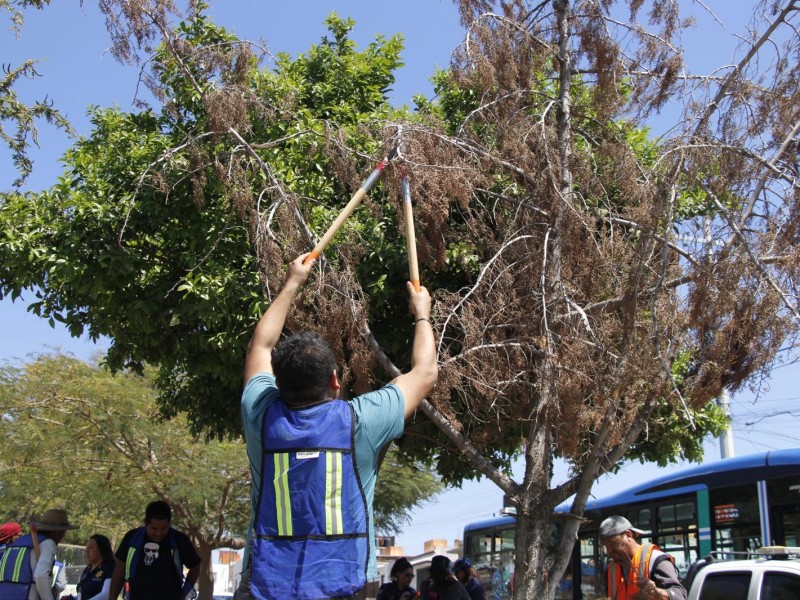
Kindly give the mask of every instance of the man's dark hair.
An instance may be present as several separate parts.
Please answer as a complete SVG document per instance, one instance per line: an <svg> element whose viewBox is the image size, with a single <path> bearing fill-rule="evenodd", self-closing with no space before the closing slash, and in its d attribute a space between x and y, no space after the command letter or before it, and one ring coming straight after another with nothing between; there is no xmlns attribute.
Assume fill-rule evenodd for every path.
<svg viewBox="0 0 800 600"><path fill-rule="evenodd" d="M311 332L301 332L279 343L272 351L272 365L278 388L284 401L291 405L307 405L325 400L328 392L331 375L336 368L335 356L327 342L318 334Z"/></svg>
<svg viewBox="0 0 800 600"><path fill-rule="evenodd" d="M153 519L164 520L171 521L171 508L168 503L160 500L151 502L147 505L145 513L145 524L149 523Z"/></svg>

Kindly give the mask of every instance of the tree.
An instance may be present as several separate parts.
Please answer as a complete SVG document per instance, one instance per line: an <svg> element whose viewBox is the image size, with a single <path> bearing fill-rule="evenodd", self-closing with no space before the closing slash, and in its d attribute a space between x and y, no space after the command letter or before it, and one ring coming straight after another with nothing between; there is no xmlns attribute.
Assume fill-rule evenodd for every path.
<svg viewBox="0 0 800 600"><path fill-rule="evenodd" d="M348 162L353 156L334 157L338 145L366 150L375 145L362 129L390 113L384 97L399 61L400 39L378 40L364 52L356 52L347 34L353 23L330 17L332 37L294 61L281 55L276 72L259 71L250 49L199 14L182 24L152 61L159 97L170 98L160 114L148 109L132 115L98 108L93 117L95 132L67 153L68 173L53 189L41 195L7 194L2 198L2 218L26 223L24 236L16 236L10 226L4 232L9 261L3 269L3 295L17 296L24 288L35 289L39 300L30 307L39 315L64 322L73 334L106 335L113 340L107 359L110 367L140 369L144 363L158 365L158 385L166 417L187 409L194 426L215 435L240 431L238 409L244 356L251 329L268 304L270 287L281 280L279 268L287 254L306 249L311 227L322 228L339 207L348 185L357 184L360 169ZM320 305L320 313L333 312L327 337L343 356L346 331L355 326L343 301L337 307ZM265 236L255 208L272 200L275 193L275 225L294 229L279 237ZM308 223L301 232L288 223L303 198L316 200L306 204ZM379 234L385 220L377 214L364 220L366 231ZM365 390L370 378L365 376L350 389ZM364 346L347 350L350 354L370 355ZM349 360L342 361L346 383L350 378ZM332 169L341 173L338 182L326 177ZM277 253L276 240L288 248ZM260 141L244 142L243 133Z"/></svg>
<svg viewBox="0 0 800 600"><path fill-rule="evenodd" d="M331 36L295 61L283 56L274 71L261 71L251 49L206 20L200 8L173 32L158 17L140 22L164 36L148 79L165 103L161 112L97 111L95 132L68 155L68 172L52 190L36 196L5 195L0 213L5 238L0 246L0 278L4 295L39 286L39 314L114 340L107 360L114 367L159 365L159 402L167 416L186 410L194 427L218 436L235 429L238 376L247 335L281 281L281 264L311 246L375 162L398 142L403 160L388 168L384 184L335 241L315 281L305 289L288 326L318 329L334 345L348 390L356 393L406 366L409 328L404 326L405 256L397 224L401 201L395 175L400 168L411 174L424 282L435 291L441 382L399 444L406 457L433 463L446 482L481 473L500 486L517 509L517 598L549 598L565 566L594 479L628 456L668 461L678 455L696 457L702 435L717 428L720 416L708 404L725 386L734 391L768 372L782 346L794 347L799 319L796 303L797 116L796 1L760 5L770 20L748 44L738 66L723 76L685 76L681 70L679 5L676 0L656 0L643 16L641 1L460 1L468 35L449 72L439 75L440 99L411 115L387 107L384 93L398 62L399 40L380 40L360 54L346 37L352 23L331 16ZM650 142L641 119L659 107L691 97L672 136ZM552 546L548 533L554 507L574 495L572 511ZM567 481L552 482L552 462L560 457L575 466ZM526 465L522 482L512 481L506 467L521 453Z"/></svg>
<svg viewBox="0 0 800 600"><path fill-rule="evenodd" d="M412 462L400 456L396 447L392 445L388 449L381 463L380 476L377 480L373 505L375 529L378 533L390 535L402 532L405 525L411 522L411 510L441 492L443 485L437 475L429 470L427 465L420 461Z"/></svg>
<svg viewBox="0 0 800 600"><path fill-rule="evenodd" d="M68 540L79 544L98 531L110 537L115 547L127 530L140 525L146 504L158 497L173 506L175 526L189 534L205 563L199 585L201 598L210 598L212 592L211 551L220 547L243 549L250 515L251 480L243 441L205 441L192 434L184 417L164 420L159 417L151 379L128 372L115 374L67 356L43 355L22 366L5 365L0 372L0 431L5 442L0 449L0 503L8 508L4 516L25 522L49 506L65 506L81 528L68 534ZM441 489L434 477L398 462L394 452L388 453L381 482L376 490L375 508L376 530L394 533L408 520L408 509Z"/></svg>
<svg viewBox="0 0 800 600"><path fill-rule="evenodd" d="M413 171L431 211L437 237L451 240L467 278L463 288L439 302L441 380L433 404L457 426L451 438L476 464L519 443L525 460L524 480L516 483L487 465L484 470L505 492L517 510L515 598L550 598L566 566L592 482L624 457L646 456L664 461L681 452L693 455L691 432L714 431L716 417L707 405L725 387L735 390L768 373L782 346L794 347L799 323L795 287L798 252L790 231L798 196L796 153L798 119L796 74L786 72L798 53L797 2L759 4L768 19L744 45L741 62L723 77L684 77L678 36L683 25L677 1L653 2L644 16L642 2L553 1L460 2L469 37L440 83L440 104L420 107L443 122L407 131L406 154L421 167ZM673 135L654 145L642 139L641 119L665 104L689 97ZM553 508L574 494L572 509L552 547L547 536ZM567 458L575 469L565 482L552 482L553 459ZM442 243L439 264L452 259Z"/></svg>

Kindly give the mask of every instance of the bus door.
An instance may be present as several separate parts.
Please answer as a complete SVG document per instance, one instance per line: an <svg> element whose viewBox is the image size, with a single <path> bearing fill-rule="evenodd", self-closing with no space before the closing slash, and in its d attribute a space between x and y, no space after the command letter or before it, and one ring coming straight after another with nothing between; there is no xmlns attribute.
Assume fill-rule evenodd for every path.
<svg viewBox="0 0 800 600"><path fill-rule="evenodd" d="M773 539L770 543L774 545L796 546L800 546L800 503L779 506L775 506L771 508L772 516L772 529Z"/></svg>

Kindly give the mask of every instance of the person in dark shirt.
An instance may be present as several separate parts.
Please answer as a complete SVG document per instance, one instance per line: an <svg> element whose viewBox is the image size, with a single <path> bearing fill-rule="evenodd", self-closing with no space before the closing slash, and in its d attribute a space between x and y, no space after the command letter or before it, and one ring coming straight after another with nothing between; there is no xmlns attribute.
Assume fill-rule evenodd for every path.
<svg viewBox="0 0 800 600"><path fill-rule="evenodd" d="M430 578L422 583L420 587L420 597L424 600L471 600L471 599L464 585L455 578L451 571L451 561L447 556L441 555L436 555L431 560L431 564L429 572Z"/></svg>
<svg viewBox="0 0 800 600"><path fill-rule="evenodd" d="M376 600L412 600L416 595L416 591L411 585L414 575L414 569L407 558L403 557L396 560L391 569L390 574L390 581L380 586Z"/></svg>
<svg viewBox="0 0 800 600"><path fill-rule="evenodd" d="M116 600L124 584L126 600L183 600L188 597L193 597L194 585L200 573L201 559L187 535L171 527L171 508L165 501L154 501L147 506L145 516L145 526L131 530L126 533L115 554L117 562L110 588L109 600ZM188 569L187 575L183 575L183 567Z"/></svg>
<svg viewBox="0 0 800 600"><path fill-rule="evenodd" d="M453 571L455 576L466 588L472 600L486 600L485 591L483 586L477 575L477 572L471 560L465 557L457 560L453 566Z"/></svg>
<svg viewBox="0 0 800 600"><path fill-rule="evenodd" d="M86 546L86 553L87 565L83 571L76 589L77 595L70 594L61 596L61 600L105 600L108 596L112 576L114 572L116 563L112 546L109 538L101 534L94 534L88 540Z"/></svg>

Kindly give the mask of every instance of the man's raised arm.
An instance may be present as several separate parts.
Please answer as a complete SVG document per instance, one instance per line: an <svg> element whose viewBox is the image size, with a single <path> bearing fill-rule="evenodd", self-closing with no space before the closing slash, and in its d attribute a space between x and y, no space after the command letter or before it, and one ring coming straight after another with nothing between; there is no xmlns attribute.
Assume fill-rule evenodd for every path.
<svg viewBox="0 0 800 600"><path fill-rule="evenodd" d="M316 263L316 259L311 259L307 263L303 262L309 253L305 253L294 260L289 264L285 282L282 288L258 323L249 344L245 364L244 380L245 384L254 376L261 372L272 372L271 353L278 342L294 297L296 293L307 278Z"/></svg>
<svg viewBox="0 0 800 600"><path fill-rule="evenodd" d="M394 383L400 388L403 393L405 404L404 416L408 419L418 407L423 398L432 390L437 380L438 370L435 342L432 326L430 321L431 309L431 298L426 288L422 287L419 292L415 291L414 286L408 281L407 288L410 296L409 305L411 311L414 316L414 334L411 359L411 370L395 379Z"/></svg>

